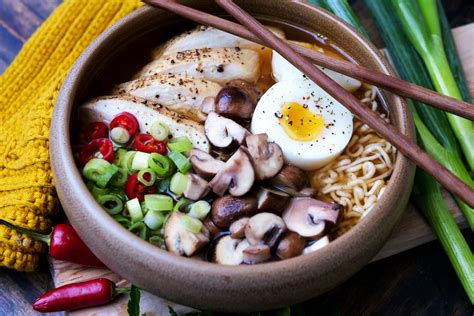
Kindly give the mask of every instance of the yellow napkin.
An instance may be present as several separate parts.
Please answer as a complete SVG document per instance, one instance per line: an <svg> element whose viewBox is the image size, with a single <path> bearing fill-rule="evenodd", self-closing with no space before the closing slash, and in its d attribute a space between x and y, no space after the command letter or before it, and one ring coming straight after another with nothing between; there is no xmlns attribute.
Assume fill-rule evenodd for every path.
<svg viewBox="0 0 474 316"><path fill-rule="evenodd" d="M52 14L25 44L15 60L0 78L0 218L18 226L45 233L50 231L52 218L57 210L57 203L49 160L49 125L56 97L63 81L74 62L85 48L102 32L109 26L141 5L139 0L66 0ZM32 271L38 266L39 254L46 251L45 245L39 242L33 242L24 236L0 224L0 265L22 271Z"/></svg>

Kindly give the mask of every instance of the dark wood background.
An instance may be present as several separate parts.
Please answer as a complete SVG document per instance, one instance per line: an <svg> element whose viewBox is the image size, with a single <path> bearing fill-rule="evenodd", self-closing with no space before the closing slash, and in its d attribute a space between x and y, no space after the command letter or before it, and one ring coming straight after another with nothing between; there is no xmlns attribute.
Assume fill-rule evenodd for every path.
<svg viewBox="0 0 474 316"><path fill-rule="evenodd" d="M395 256L368 265L345 283L326 294L302 304L307 315L435 315L474 315L474 311L440 245L436 241ZM62 0L0 0L0 74L9 65L28 38ZM0 268L0 315L27 315L34 314L30 307L31 302L38 296L53 287L46 260L44 260L36 273L21 273ZM452 27L474 22L474 0L448 0L445 4ZM351 1L357 12L368 28L376 44L382 45L368 14L362 0ZM472 234L466 235L472 245Z"/></svg>

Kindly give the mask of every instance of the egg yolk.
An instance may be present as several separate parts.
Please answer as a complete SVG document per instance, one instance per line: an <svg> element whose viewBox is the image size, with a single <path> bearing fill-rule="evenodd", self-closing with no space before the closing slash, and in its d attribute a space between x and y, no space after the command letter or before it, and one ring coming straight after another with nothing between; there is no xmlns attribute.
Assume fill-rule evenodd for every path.
<svg viewBox="0 0 474 316"><path fill-rule="evenodd" d="M323 131L325 126L323 116L313 113L308 107L295 102L289 102L282 105L281 118L279 118L280 125L290 138L299 141L311 141L317 138Z"/></svg>

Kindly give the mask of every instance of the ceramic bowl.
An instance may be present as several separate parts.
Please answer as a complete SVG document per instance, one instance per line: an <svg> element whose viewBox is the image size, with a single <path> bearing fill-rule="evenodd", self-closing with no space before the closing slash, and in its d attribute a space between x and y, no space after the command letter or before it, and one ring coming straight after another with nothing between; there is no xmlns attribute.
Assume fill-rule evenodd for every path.
<svg viewBox="0 0 474 316"><path fill-rule="evenodd" d="M146 63L151 48L180 31L191 28L194 24L173 14L158 9L143 7L116 23L96 39L77 61L63 85L57 100L52 121L50 151L57 192L68 218L85 242L106 265L141 288L175 302L201 309L240 312L272 309L303 301L329 290L347 279L372 259L387 239L406 206L414 177L414 166L402 154L397 154L395 168L385 193L376 206L359 224L344 235L317 252L282 261L256 265L226 266L176 256L139 239L114 221L96 202L88 190L74 161L72 141L77 127L76 107L89 98L102 94L114 83L126 81L135 70ZM244 9L260 19L291 25L311 33L319 33L331 39L357 63L388 74L393 74L392 70L376 49L351 27L328 12L303 2L278 0L266 1L244 0L238 2ZM395 95L382 93L381 97L390 112L392 122L400 132L414 139L411 115L405 103ZM197 0L182 2L216 14L224 14L212 1Z"/></svg>

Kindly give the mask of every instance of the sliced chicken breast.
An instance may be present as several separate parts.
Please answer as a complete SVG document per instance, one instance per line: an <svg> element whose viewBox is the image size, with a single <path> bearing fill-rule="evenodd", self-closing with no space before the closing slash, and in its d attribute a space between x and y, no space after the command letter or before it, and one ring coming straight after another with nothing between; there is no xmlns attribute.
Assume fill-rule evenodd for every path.
<svg viewBox="0 0 474 316"><path fill-rule="evenodd" d="M208 152L210 151L210 145L205 135L204 126L198 123L188 119L156 103L131 96L106 96L93 99L84 104L79 107L79 117L82 124L86 124L99 121L110 123L114 117L123 112L128 112L135 115L139 123L141 133L147 133L154 122L158 121L167 125L171 133L174 137L187 136L192 143L193 147Z"/></svg>
<svg viewBox="0 0 474 316"><path fill-rule="evenodd" d="M236 48L201 48L164 55L145 66L135 77L135 79L154 75L162 72L173 73L182 73L192 77L214 81L222 85L231 80L236 79L242 79L250 82L254 82L258 79L260 66L260 58L258 53L252 50Z"/></svg>
<svg viewBox="0 0 474 316"><path fill-rule="evenodd" d="M194 29L174 37L161 46L154 50L152 54L155 59L163 55L174 53L187 50L203 48L233 48L238 47L242 49L251 49L257 51L262 50L262 45L250 41L226 32L217 29L212 27L200 25ZM285 35L283 31L274 27L269 27L269 29L281 38L285 38Z"/></svg>
<svg viewBox="0 0 474 316"><path fill-rule="evenodd" d="M112 92L114 94L130 94L147 100L156 102L175 112L199 122L205 121L205 114L201 112L202 106L208 103L214 104L215 96L219 93L221 86L214 82L204 79L191 77L185 74L164 73L160 73L155 75L132 81L121 84L115 87Z"/></svg>

